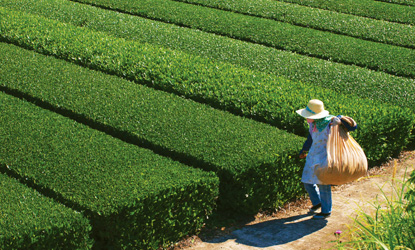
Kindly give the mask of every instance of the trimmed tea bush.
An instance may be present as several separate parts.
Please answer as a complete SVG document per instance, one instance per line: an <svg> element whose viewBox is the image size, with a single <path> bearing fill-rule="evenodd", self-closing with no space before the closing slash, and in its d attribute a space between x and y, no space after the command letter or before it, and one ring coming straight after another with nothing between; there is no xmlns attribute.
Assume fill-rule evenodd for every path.
<svg viewBox="0 0 415 250"><path fill-rule="evenodd" d="M153 249L177 241L182 237L201 228L207 216L212 212L218 192L218 178L212 173L206 173L155 154L149 150L140 148L117 139L57 114L5 94L1 92L0 126L1 130L0 143L8 147L1 147L0 152L1 169L10 173L33 185L43 193L70 207L82 212L90 219L97 250L102 246L118 249L132 248L145 249L149 248Z"/></svg>
<svg viewBox="0 0 415 250"><path fill-rule="evenodd" d="M88 220L78 212L72 210L57 203L34 190L23 185L14 179L0 173L0 249L31 249L35 250L54 249L91 249L93 241L88 237L91 231L91 227ZM2 137L6 131L2 130L0 133ZM3 168L5 162L1 162ZM5 117L0 117L1 121ZM2 148L7 148L5 144Z"/></svg>
<svg viewBox="0 0 415 250"><path fill-rule="evenodd" d="M410 25L406 25L341 13L294 4L271 0L241 0L237 1L217 0L174 0L177 1L189 3L236 12L243 14L272 19L300 26L312 28L350 36L368 40L380 42L406 47L415 48L415 27Z"/></svg>
<svg viewBox="0 0 415 250"><path fill-rule="evenodd" d="M404 5L415 6L415 1L413 0L378 0L381 1L389 3L393 3L400 4Z"/></svg>
<svg viewBox="0 0 415 250"><path fill-rule="evenodd" d="M21 1L7 0L0 3L10 8L24 11L80 26L84 26L96 30L103 31L109 34L131 40L156 44L169 48L182 50L186 52L243 66L258 71L262 71L285 77L292 80L332 89L338 92L345 92L366 98L378 100L399 106L411 108L415 105L415 80L393 76L382 72L377 72L355 66L341 64L282 51L267 47L211 34L143 18L64 0L32 1L25 1L23 5Z"/></svg>
<svg viewBox="0 0 415 250"><path fill-rule="evenodd" d="M379 1L365 0L361 0L357 1L353 0L344 0L340 1L332 0L283 0L281 1L288 2L318 8L339 12L344 13L368 17L380 20L385 20L389 21L414 25L415 23L415 10L407 6L392 4ZM404 0L396 0L399 1L406 1Z"/></svg>
<svg viewBox="0 0 415 250"><path fill-rule="evenodd" d="M248 15L271 19L305 27L311 28L373 41L391 44L404 47L415 48L415 27L402 24L368 18L304 6L272 0L241 0L237 1L217 0L178 0L178 1L200 5ZM159 31L161 27L171 27L171 25L122 13L99 8L93 6L65 0L46 0L42 1L30 0L3 0L0 5L8 8L45 16L48 18L57 19L64 22L69 22L76 25L85 26L99 30L106 30L119 36L134 33L143 33L139 36L150 36L145 32L150 32ZM153 31L143 31L143 23L151 24ZM163 35L168 37L169 33L166 29ZM135 20L134 24L130 24L131 20ZM125 26L130 26L135 24L135 28ZM181 32L187 32L182 27Z"/></svg>
<svg viewBox="0 0 415 250"><path fill-rule="evenodd" d="M228 64L209 60L178 51L174 51L150 45L119 39L86 29L69 25L0 8L4 14L3 31L1 35L3 39L48 54L54 55L88 67L130 79L137 82L189 97L232 112L261 120L270 121L280 128L305 136L307 132L304 120L293 111L305 106L310 98L323 99L331 113L351 116L358 122L361 129L355 134L356 138L364 148L370 162L382 161L393 155L397 155L408 142L415 120L412 111L378 102L341 94L317 87L299 83L293 84L285 79L276 77Z"/></svg>
<svg viewBox="0 0 415 250"><path fill-rule="evenodd" d="M127 0L120 2L116 2L109 0L79 0L79 1L138 15L152 19L171 23L200 30L260 44L276 48L295 52L300 54L347 64L352 64L396 75L415 78L415 68L412 63L415 59L415 51L407 48L388 45L330 33L266 19L243 15L230 12L167 0L142 0L138 2L133 0Z"/></svg>
<svg viewBox="0 0 415 250"><path fill-rule="evenodd" d="M2 44L0 58L7 58L11 60L0 60L1 68L9 72L1 75L0 82L12 92L17 90L28 99L32 96L36 98L35 102L47 102L54 110L83 121L133 143L150 148L160 154L169 156L193 166L216 172L221 180L219 204L223 207L249 213L256 212L261 208L275 207L303 192L299 177L303 163L298 161L298 153L305 139L275 128L271 126L214 109L205 105L181 98L173 94L169 94L90 70L62 61L17 48L11 45ZM8 57L13 53L13 58Z"/></svg>

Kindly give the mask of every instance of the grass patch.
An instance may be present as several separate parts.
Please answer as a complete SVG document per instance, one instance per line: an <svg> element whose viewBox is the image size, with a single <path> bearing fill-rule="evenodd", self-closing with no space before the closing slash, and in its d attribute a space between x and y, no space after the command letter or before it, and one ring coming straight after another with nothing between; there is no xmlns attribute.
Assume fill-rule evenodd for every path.
<svg viewBox="0 0 415 250"><path fill-rule="evenodd" d="M415 234L415 212L414 205L415 171L413 171L412 176L408 181L404 176L402 181L395 183L393 179L382 187L379 187L382 195L370 204L375 212L366 212L361 208L358 212L358 214L348 232L338 239L334 248L339 249L415 249L415 242L413 238ZM390 185L392 190L390 195L384 191L386 185Z"/></svg>

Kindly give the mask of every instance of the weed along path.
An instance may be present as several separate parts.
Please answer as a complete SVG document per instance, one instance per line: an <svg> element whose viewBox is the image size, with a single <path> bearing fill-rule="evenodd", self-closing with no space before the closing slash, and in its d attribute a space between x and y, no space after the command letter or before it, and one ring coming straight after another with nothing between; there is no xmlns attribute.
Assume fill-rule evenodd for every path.
<svg viewBox="0 0 415 250"><path fill-rule="evenodd" d="M307 214L308 208L311 204L307 198L288 204L277 212L271 215L258 214L254 220L246 224L238 226L229 231L223 228L218 230L219 233L212 237L205 237L203 232L197 237L190 238L173 249L199 250L252 249L286 250L311 249L328 249L333 246L336 239L335 232L339 230L345 233L360 209L368 213L374 208L370 204L377 199L381 201L384 196L383 192L390 198L392 193L392 182L399 187L399 183L403 180L404 175L408 176L415 167L415 151L406 151L398 158L381 166L371 169L368 176L350 184L333 187L333 215L326 220L313 220L311 214ZM394 171L396 161L396 174Z"/></svg>

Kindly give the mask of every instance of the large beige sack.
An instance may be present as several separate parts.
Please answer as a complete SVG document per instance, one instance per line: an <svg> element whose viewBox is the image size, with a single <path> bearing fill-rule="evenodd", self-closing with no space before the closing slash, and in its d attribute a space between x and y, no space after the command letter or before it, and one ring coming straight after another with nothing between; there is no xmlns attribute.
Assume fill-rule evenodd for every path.
<svg viewBox="0 0 415 250"><path fill-rule="evenodd" d="M363 150L360 146L349 134L346 128L341 123L336 125L332 125L328 139L327 146L327 153L328 167L324 168L318 169L316 174L320 181L325 184L339 185L351 182L367 174L368 165L366 156ZM343 116L341 119L347 122L352 126L356 125L355 121L352 118Z"/></svg>

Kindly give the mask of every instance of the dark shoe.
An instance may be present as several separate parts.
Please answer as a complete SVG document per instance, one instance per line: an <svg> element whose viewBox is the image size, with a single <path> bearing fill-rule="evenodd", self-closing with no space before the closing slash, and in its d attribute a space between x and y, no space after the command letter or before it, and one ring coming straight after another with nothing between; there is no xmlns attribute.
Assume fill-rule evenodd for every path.
<svg viewBox="0 0 415 250"><path fill-rule="evenodd" d="M309 209L309 213L313 213L316 212L320 207L321 209L321 204L321 203L314 206Z"/></svg>
<svg viewBox="0 0 415 250"><path fill-rule="evenodd" d="M331 213L320 213L316 214L312 217L315 219L325 219L329 217L330 217Z"/></svg>

